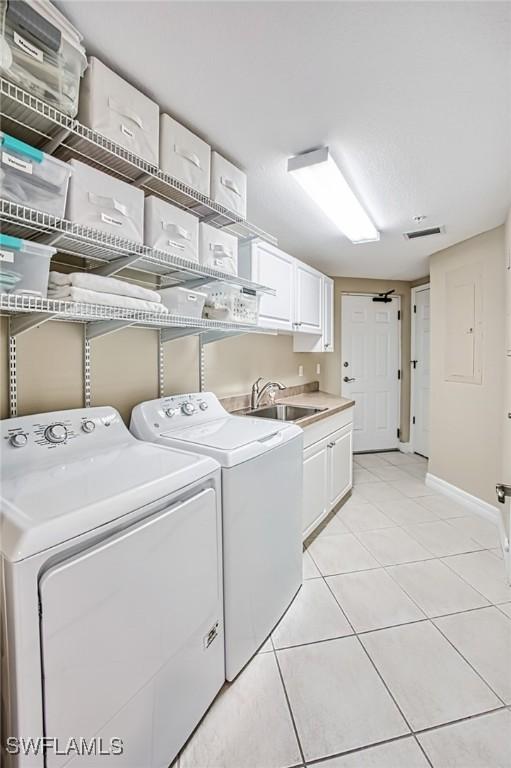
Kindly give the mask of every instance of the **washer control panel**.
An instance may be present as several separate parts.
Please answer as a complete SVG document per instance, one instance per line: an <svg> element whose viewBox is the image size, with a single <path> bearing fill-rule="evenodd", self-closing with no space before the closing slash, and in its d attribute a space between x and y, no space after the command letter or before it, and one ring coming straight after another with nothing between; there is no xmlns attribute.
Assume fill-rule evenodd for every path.
<svg viewBox="0 0 511 768"><path fill-rule="evenodd" d="M228 414L214 394L209 392L173 396L142 403L134 409L131 421L140 424L144 423L151 424L155 428L167 431L171 429L178 428L226 417Z"/></svg>

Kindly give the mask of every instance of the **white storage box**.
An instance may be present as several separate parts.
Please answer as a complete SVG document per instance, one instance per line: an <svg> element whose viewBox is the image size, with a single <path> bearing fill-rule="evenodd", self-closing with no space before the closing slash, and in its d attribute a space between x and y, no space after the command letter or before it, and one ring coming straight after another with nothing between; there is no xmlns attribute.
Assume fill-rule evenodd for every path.
<svg viewBox="0 0 511 768"><path fill-rule="evenodd" d="M28 294L41 297L47 296L49 270L51 257L56 252L55 248L9 236L0 234L0 292L18 294Z"/></svg>
<svg viewBox="0 0 511 768"><path fill-rule="evenodd" d="M247 178L245 173L224 158L217 152L213 151L211 161L211 199L222 206L246 219L247 211Z"/></svg>
<svg viewBox="0 0 511 768"><path fill-rule="evenodd" d="M154 196L150 196L145 199L144 210L144 240L146 245L182 258L198 262L199 221L196 216L180 209Z"/></svg>
<svg viewBox="0 0 511 768"><path fill-rule="evenodd" d="M0 132L0 182L1 196L11 201L61 218L64 214L69 179L71 172L71 166L9 135Z"/></svg>
<svg viewBox="0 0 511 768"><path fill-rule="evenodd" d="M81 88L79 108L79 118L82 123L152 164L158 166L159 144L159 106L154 102L106 66L98 58L91 57Z"/></svg>
<svg viewBox="0 0 511 768"><path fill-rule="evenodd" d="M70 162L72 174L67 203L66 216L71 221L100 230L114 236L142 243L143 239L144 199L143 191L92 167L73 159Z"/></svg>
<svg viewBox="0 0 511 768"><path fill-rule="evenodd" d="M82 37L63 15L47 0L3 0L0 4L0 72L8 79L71 117L77 114L80 79L87 66L85 51L81 44Z"/></svg>
<svg viewBox="0 0 511 768"><path fill-rule="evenodd" d="M220 270L228 274L237 275L238 253L238 241L235 236L201 222L199 230L199 259L201 264Z"/></svg>
<svg viewBox="0 0 511 768"><path fill-rule="evenodd" d="M202 318L203 310L206 297L206 293L187 289L183 287L172 287L159 290L163 306L166 306L170 313L177 314L196 319Z"/></svg>
<svg viewBox="0 0 511 768"><path fill-rule="evenodd" d="M207 143L167 114L161 114L160 119L160 165L162 170L182 183L207 196L210 192L210 180L211 148Z"/></svg>
<svg viewBox="0 0 511 768"><path fill-rule="evenodd" d="M204 318L256 325L258 321L259 307L259 296L253 291L236 286L222 283L217 283L208 290L204 310Z"/></svg>

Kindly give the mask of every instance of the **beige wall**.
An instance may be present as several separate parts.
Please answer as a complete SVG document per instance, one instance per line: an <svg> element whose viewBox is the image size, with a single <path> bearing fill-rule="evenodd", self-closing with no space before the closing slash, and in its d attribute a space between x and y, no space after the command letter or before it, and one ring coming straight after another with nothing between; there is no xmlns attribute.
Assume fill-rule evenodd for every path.
<svg viewBox="0 0 511 768"><path fill-rule="evenodd" d="M340 394L342 363L341 338L341 301L342 293L380 293L393 289L401 298L401 355L402 365L401 400L401 412L400 425L402 442L407 442L409 438L410 410L410 333L411 319L410 308L411 286L410 282L335 277L334 282L335 305L334 320L334 352L323 355L321 383L321 389L336 394ZM428 277L414 283L419 284L427 282Z"/></svg>
<svg viewBox="0 0 511 768"><path fill-rule="evenodd" d="M83 406L83 325L51 321L18 337L17 344L18 379L18 414L24 414ZM293 354L292 336L246 335L208 345L205 349L206 386L221 396L249 392L252 383L259 376L277 378L287 385L304 383L316 379L315 364L325 355ZM156 332L138 329L127 329L92 341L91 361L93 405L109 404L118 408L125 421L129 420L132 407L140 401L158 397L158 348ZM192 337L171 342L165 345L164 384L166 394L198 390L198 340ZM0 350L1 418L8 416L8 364L7 319L1 317L0 334ZM304 366L304 377L298 377L298 365Z"/></svg>
<svg viewBox="0 0 511 768"><path fill-rule="evenodd" d="M431 299L431 400L430 473L490 503L495 505L495 485L500 474L501 444L500 440L503 422L504 384L504 227L499 227L433 255L430 262ZM479 263L482 270L482 384L445 381L445 339L444 332L447 314L451 309L446 302L445 274L455 269L469 267Z"/></svg>

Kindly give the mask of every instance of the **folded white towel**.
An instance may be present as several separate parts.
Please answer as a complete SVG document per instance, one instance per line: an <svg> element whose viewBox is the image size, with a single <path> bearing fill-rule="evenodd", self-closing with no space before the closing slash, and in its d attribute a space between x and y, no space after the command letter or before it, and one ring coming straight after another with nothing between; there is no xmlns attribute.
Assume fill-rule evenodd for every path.
<svg viewBox="0 0 511 768"><path fill-rule="evenodd" d="M156 291L149 289L111 277L107 277L90 273L77 272L68 274L51 271L49 274L49 287L60 286L71 286L95 291L113 294L117 294L159 303L161 299L160 295Z"/></svg>
<svg viewBox="0 0 511 768"><path fill-rule="evenodd" d="M88 289L71 286L60 286L48 290L48 298L51 299L103 305L163 314L168 312L167 308L161 303L147 301L140 299L113 294L93 291Z"/></svg>

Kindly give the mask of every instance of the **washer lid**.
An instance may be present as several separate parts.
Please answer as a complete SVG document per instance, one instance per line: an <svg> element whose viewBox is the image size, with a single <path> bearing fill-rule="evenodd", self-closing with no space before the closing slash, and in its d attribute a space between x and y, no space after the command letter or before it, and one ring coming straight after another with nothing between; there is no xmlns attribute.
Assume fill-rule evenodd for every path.
<svg viewBox="0 0 511 768"><path fill-rule="evenodd" d="M279 422L244 416L229 416L179 429L171 430L162 433L162 437L168 437L186 443L191 443L190 449L193 450L193 446L201 446L213 448L225 451L235 451L252 443L266 440L282 431L284 425L277 423Z"/></svg>
<svg viewBox="0 0 511 768"><path fill-rule="evenodd" d="M182 489L218 468L218 464L208 457L137 441L128 434L123 442L100 452L81 455L67 462L55 462L41 466L26 466L25 472L4 476L2 483L0 521L0 534L1 550L8 560L17 561L106 524L126 514Z"/></svg>

